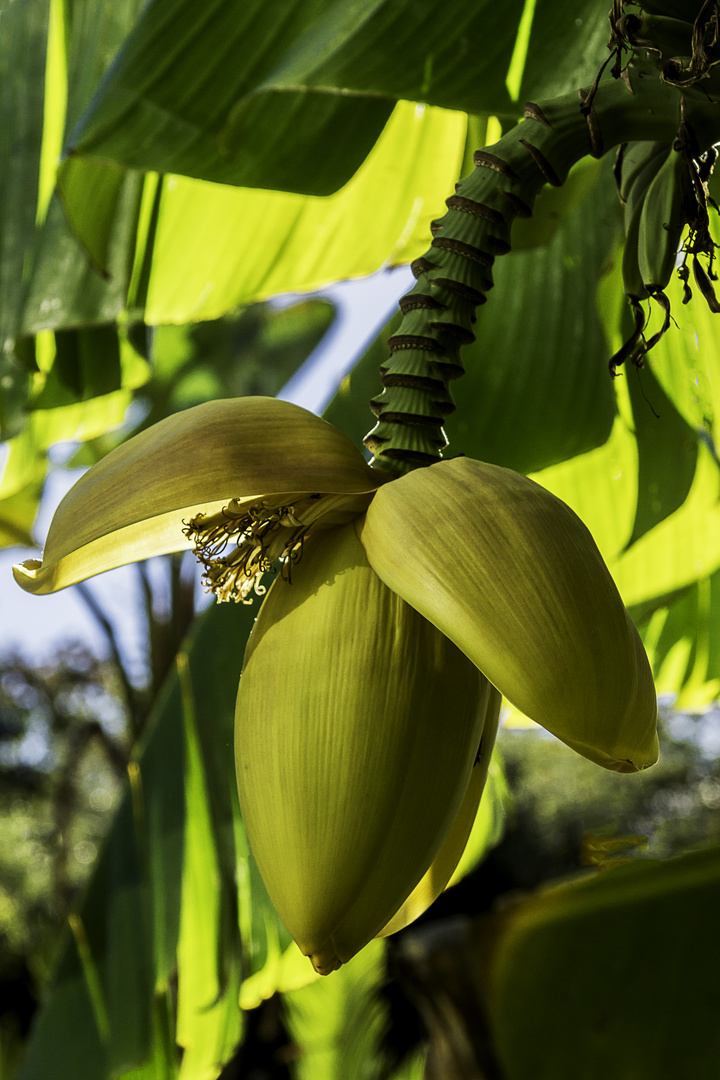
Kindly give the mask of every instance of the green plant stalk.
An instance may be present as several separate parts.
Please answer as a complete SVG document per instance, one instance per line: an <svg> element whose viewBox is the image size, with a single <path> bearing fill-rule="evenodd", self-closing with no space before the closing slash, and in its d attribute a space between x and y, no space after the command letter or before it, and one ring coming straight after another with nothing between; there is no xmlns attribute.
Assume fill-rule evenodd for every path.
<svg viewBox="0 0 720 1080"><path fill-rule="evenodd" d="M411 265L417 284L399 302L404 319L389 341L390 357L380 370L384 390L370 402L378 422L363 441L374 456L373 464L399 474L439 461L447 442L443 427L445 418L455 409L450 383L465 372L459 349L474 340L475 311L493 285L492 268L495 258L510 251L510 227L517 216L531 216L535 198L545 183L561 186L571 167L588 154L599 158L616 145L640 139L672 142L683 118L690 123L703 150L720 138L720 120L714 113L714 77L682 93L660 81L656 65L644 62L627 68L627 83L623 78L602 80L595 94L587 89L543 103L526 105L524 119L493 145L475 153L475 170L456 185L456 193L446 201L447 213L432 224L433 239L430 249Z"/></svg>

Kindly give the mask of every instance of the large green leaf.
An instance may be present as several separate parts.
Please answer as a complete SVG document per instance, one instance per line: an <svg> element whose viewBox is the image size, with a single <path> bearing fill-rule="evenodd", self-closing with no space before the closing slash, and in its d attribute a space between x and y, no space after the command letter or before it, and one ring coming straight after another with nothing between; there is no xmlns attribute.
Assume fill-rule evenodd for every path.
<svg viewBox="0 0 720 1080"><path fill-rule="evenodd" d="M115 321L124 309L131 277L138 217L144 182L138 174L124 173L117 192L102 253L105 257L105 278L94 267L72 231L58 196L53 196L42 229L39 233L32 275L28 282L19 320L19 332L34 333L47 328L84 326ZM88 247L92 247L93 235L86 237Z"/></svg>
<svg viewBox="0 0 720 1080"><path fill-rule="evenodd" d="M465 115L401 103L397 106L378 143L353 179L338 193L325 199L275 192L250 191L172 176L163 181L147 288L146 322L178 322L216 317L240 304L286 291L305 291L338 279L366 275L386 263L409 261L426 248L430 221L436 216L457 178L464 146L467 122Z"/></svg>
<svg viewBox="0 0 720 1080"><path fill-rule="evenodd" d="M672 309L676 314L668 332L646 358L641 370L628 364L619 371L618 382L621 400L627 400L625 411L626 421L636 436L638 480L637 502L632 530L627 540L628 547L682 506L690 491L697 466L698 440L702 434L712 430L712 415L717 403L713 399L713 369L717 362L712 341L707 341L702 359L698 354L694 324L680 304L681 291L679 279L675 278L669 288ZM598 302L609 353L615 353L632 332L633 324L630 307L623 293L620 249L616 249L598 289ZM664 313L648 302L650 319L645 337L649 339L659 326ZM695 312L706 317L710 314L701 296L702 312L695 302Z"/></svg>
<svg viewBox="0 0 720 1080"><path fill-rule="evenodd" d="M388 117L392 103L381 98L299 93L258 93L266 76L281 62L285 51L312 25L321 3L235 3L230 0L214 0L200 8L186 0L148 4L93 104L70 138L73 152L112 160L129 167L185 174L221 182L327 194L343 184L361 163ZM318 170L309 144L316 146L319 137L327 148L322 170ZM237 154L238 139L244 151Z"/></svg>
<svg viewBox="0 0 720 1080"><path fill-rule="evenodd" d="M700 581L670 600L667 605L656 610L641 629L644 643L652 664L658 692L676 694L675 706L680 709L701 709L720 697L720 571Z"/></svg>
<svg viewBox="0 0 720 1080"><path fill-rule="evenodd" d="M571 505L591 529L626 601L644 620L669 597L713 573L720 564L719 474L711 443L718 413L718 350L711 316L701 296L693 298L693 312L681 304L682 289L673 281L669 290L675 318L664 338L646 360L646 371L622 370L613 383L620 412L608 440L596 449L535 473L533 477ZM621 287L621 248L612 253L599 284L597 298L608 356L620 347L627 324L627 304ZM694 317L702 336L699 350Z"/></svg>
<svg viewBox="0 0 720 1080"><path fill-rule="evenodd" d="M645 605L645 614L664 603L664 598L711 574L720 564L720 503L718 499L718 470L712 455L702 443L698 446L697 465L688 497L681 507L626 549L636 515L638 484L638 450L635 438L624 419L619 416L607 443L595 450L568 461L533 474L533 478L572 506L592 532L628 606Z"/></svg>
<svg viewBox="0 0 720 1080"><path fill-rule="evenodd" d="M688 497L682 507L639 540L618 559L611 562L611 568L628 605L644 603L655 597L664 597L709 575L720 565L720 503L718 499L718 472L716 462L705 447L699 444L696 473Z"/></svg>
<svg viewBox="0 0 720 1080"><path fill-rule="evenodd" d="M34 241L41 154L44 106L44 84L49 0L18 0L0 14L0 298L0 430L5 438L18 432L22 423L22 411L27 396L28 374L8 347L16 332L30 252Z"/></svg>
<svg viewBox="0 0 720 1080"><path fill-rule="evenodd" d="M135 17L139 0L124 0L109 7L98 0L81 0L66 9L60 0L19 0L3 11L0 38L0 235L0 294L4 298L0 315L0 340L47 326L72 325L113 319L123 308L134 248L134 224L142 181L123 174L114 219L107 237L106 268L112 280L105 282L94 270L72 234L57 199L52 196L57 158L62 142L67 110L71 122L85 108L96 84ZM13 429L13 413L22 403L23 374L12 361L12 352L2 351L4 417L0 416L6 429ZM73 167L74 174L92 172L92 166L83 163Z"/></svg>
<svg viewBox="0 0 720 1080"><path fill-rule="evenodd" d="M522 900L486 924L477 955L491 949L490 965L479 976L488 1006L494 1046L506 1080L608 1080L657 1080L658 1076L687 1080L714 1075L720 1051L719 1005L716 975L720 952L714 931L720 882L720 852L711 849L662 862L640 861L576 883L551 888Z"/></svg>
<svg viewBox="0 0 720 1080"><path fill-rule="evenodd" d="M600 65L608 58L607 43L610 33L609 14L605 6L597 4L594 0L585 0L571 5L557 0L536 0L528 5L534 12L518 99L522 102L529 98L535 100L576 92L578 88L593 83Z"/></svg>
<svg viewBox="0 0 720 1080"><path fill-rule="evenodd" d="M327 198L237 188L174 176L141 180L137 174L74 159L61 172L65 203L82 244L106 276L105 280L80 248L58 199L51 201L21 322L25 331L115 319L127 301L134 316L153 324L216 318L238 306L280 292L310 290L334 280L368 274L383 264L409 261L426 248L430 221L436 216L459 173L467 125L464 114L400 103L362 167L344 189Z"/></svg>
<svg viewBox="0 0 720 1080"><path fill-rule="evenodd" d="M366 155L387 116L389 102L402 98L477 113L513 113L522 78L529 23L534 5L517 0L499 6L486 0L470 5L458 0L419 6L411 0L379 0L350 4L343 0L243 0L215 0L199 9L188 0L148 3L93 102L70 138L73 151L140 169L174 172L227 183L326 194L346 182ZM556 94L591 81L605 56L606 23L592 0L573 4L555 2L536 12L530 42L541 61L526 65L522 87L524 95ZM316 169L316 149L323 145L323 170ZM578 26L585 32L581 49L577 48Z"/></svg>
<svg viewBox="0 0 720 1080"><path fill-rule="evenodd" d="M628 543L632 544L683 505L690 491L696 468L698 452L698 434L684 419L659 385L650 367L642 372L632 368L628 373L628 388L633 411L634 428L638 446L638 501L633 529Z"/></svg>
<svg viewBox="0 0 720 1080"><path fill-rule="evenodd" d="M256 612L241 605L220 605L208 609L179 660L181 675L173 674L157 704L144 745L130 764L130 783L99 860L57 970L37 1018L19 1080L42 1080L51 1074L61 1080L107 1080L111 1074L135 1077L173 1075L177 1064L174 1037L169 1044L161 999L177 974L178 1041L186 1049L179 1075L184 1080L210 1076L240 1037L239 993L242 978L253 984L241 998L248 1008L282 987L300 986L314 978L312 968L293 943L287 961L279 963L291 940L275 914L250 853L239 813L232 746L235 699L245 641Z"/></svg>
<svg viewBox="0 0 720 1080"><path fill-rule="evenodd" d="M510 111L511 103L504 84L522 8L519 0L500 9L487 1L469 6L457 0L418 8L408 0L347 5L346 0L243 0L215 0L201 8L187 0L148 4L93 103L69 141L74 153L109 159L128 167L185 174L208 180L323 195L339 189L360 166L386 122L394 101L400 97L474 111ZM483 46L482 63L473 63L474 44ZM317 169L317 151L322 146L323 168Z"/></svg>
<svg viewBox="0 0 720 1080"><path fill-rule="evenodd" d="M149 322L216 317L235 305L280 291L314 288L334 279L368 273L385 261L409 260L421 251L427 228L457 174L451 133L431 111L424 122L407 107L403 125L396 116L382 137L384 150L358 187L338 193L339 203L313 203L253 190L234 200L224 190L170 178L156 197L156 184L148 185L144 217L138 218L144 185L136 174L91 160L66 159L59 173L64 210L56 196L49 200L54 171L53 154L62 132L66 96L68 124L73 124L89 100L93 89L136 17L137 0L115 5L110 13L95 0L87 0L51 21L44 117L40 98L28 130L35 149L24 164L33 185L41 173L37 239L34 235L34 214L12 257L25 259L25 281L12 315L22 332L115 320L125 307L132 274L131 306L141 313L149 290ZM135 55L133 91L149 125L148 147L160 147L157 106L143 96L148 79L172 96L164 112L171 151L188 154L187 125L172 110L190 110L190 127L208 106L211 114L225 94L230 142L245 132L235 161L254 162L253 138L261 158L279 144L274 168L287 176L235 178L235 182L291 188L302 156L287 143L288 137L301 141L313 190L338 188L340 181L326 185L332 161L347 139L353 150L343 181L361 166L383 126L395 98L402 95L479 109L480 87L501 88L501 100L486 101L484 108L511 110L503 79L510 63L520 72L525 54L514 46L521 5L512 17L486 2L479 10L436 4L406 17L404 4L345 5L301 0L279 13L284 37L275 34L265 5L257 3L238 20L234 0L217 0L210 12L176 0L181 13L175 22L167 5L148 5L104 86L112 87ZM376 110L383 109L367 145L361 146L362 123L342 110ZM193 73L189 78L180 65L168 73L168 35L178 35L177 47ZM282 113L290 99L290 133L263 118L267 107ZM482 66L456 63L475 40L483 42ZM444 44L428 51L421 27L425 19ZM406 22L413 28L400 55L392 40ZM183 19L202 22L203 34L182 38ZM213 125L201 134L216 155L222 139ZM230 102L232 81L254 86ZM560 55L567 30L555 28L553 47ZM91 109L101 108L107 94L95 95ZM253 63L238 63L243 49L249 50ZM323 168L317 169L317 147L323 143ZM241 37L242 49L232 53L233 34ZM211 41L223 43L206 63ZM363 215L371 205L374 213L371 229ZM141 144L132 132L126 136L133 149ZM199 98L192 90L198 78L204 87ZM26 183L22 189L24 209L29 207ZM7 273L20 281L10 259ZM234 229L243 242L230 245ZM20 221L11 200L10 219ZM127 88L117 92L127 105ZM341 130L331 127L337 112ZM24 385L16 364L12 374ZM434 92L418 93L427 84Z"/></svg>
<svg viewBox="0 0 720 1080"><path fill-rule="evenodd" d="M691 427L710 436L720 446L720 316L711 312L702 294L695 287L692 298L683 304L683 286L675 275L668 286L668 295L671 303L672 321L671 327L650 355L649 364L658 380L675 407Z"/></svg>
<svg viewBox="0 0 720 1080"><path fill-rule="evenodd" d="M186 818L179 933L177 948L178 979L176 1041L183 1049L180 1080L198 1080L203 1076L214 1077L239 1041L242 1027L238 1001L240 975L238 934L231 930L231 917L235 912L232 889L223 888L221 859L215 825L223 831L222 807L217 807L215 823L211 809L210 784L217 781L217 762L205 762L198 724L199 718L187 655L181 652L177 659L183 710L185 738L185 788ZM232 881L232 864L228 869Z"/></svg>
<svg viewBox="0 0 720 1080"><path fill-rule="evenodd" d="M609 441L595 450L535 474L534 478L570 504L587 524L603 552L624 599L642 630L660 692L678 694L683 707L701 707L717 696L720 671L716 626L717 610L715 580L720 562L720 504L718 500L718 471L715 461L703 443L698 446L697 467L685 503L628 547L638 512L638 487L645 473L638 471L638 443L625 418L630 415L625 382L617 380L623 415L617 418ZM649 448L640 446L641 456ZM676 464L670 463L670 477ZM652 414L647 423L656 422Z"/></svg>
<svg viewBox="0 0 720 1080"><path fill-rule="evenodd" d="M119 0L109 6L101 0L75 0L70 4L65 2L61 6L64 18L63 36L67 67L67 128L72 127L89 104L100 80L108 68L115 54L132 28L142 5L142 0Z"/></svg>

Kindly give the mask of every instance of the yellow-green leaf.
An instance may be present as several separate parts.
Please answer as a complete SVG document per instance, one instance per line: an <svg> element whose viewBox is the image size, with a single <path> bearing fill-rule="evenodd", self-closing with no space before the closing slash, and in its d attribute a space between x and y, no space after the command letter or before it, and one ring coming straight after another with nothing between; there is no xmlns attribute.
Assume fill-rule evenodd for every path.
<svg viewBox="0 0 720 1080"><path fill-rule="evenodd" d="M238 305L284 292L313 290L335 280L366 275L386 265L410 261L426 249L430 225L458 177L467 127L466 115L400 101L372 152L352 179L336 194L323 198L282 192L246 189L175 176L164 178L153 245L145 318L149 324L215 318Z"/></svg>

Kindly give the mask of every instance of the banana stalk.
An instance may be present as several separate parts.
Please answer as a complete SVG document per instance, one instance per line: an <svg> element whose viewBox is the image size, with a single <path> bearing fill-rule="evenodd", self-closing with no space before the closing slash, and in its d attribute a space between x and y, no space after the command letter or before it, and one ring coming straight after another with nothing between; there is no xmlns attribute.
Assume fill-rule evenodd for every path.
<svg viewBox="0 0 720 1080"><path fill-rule="evenodd" d="M652 294L664 290L676 265L682 234L687 221L685 204L691 191L687 162L681 151L672 149L653 178L644 197L640 213L637 243L639 271L647 293Z"/></svg>

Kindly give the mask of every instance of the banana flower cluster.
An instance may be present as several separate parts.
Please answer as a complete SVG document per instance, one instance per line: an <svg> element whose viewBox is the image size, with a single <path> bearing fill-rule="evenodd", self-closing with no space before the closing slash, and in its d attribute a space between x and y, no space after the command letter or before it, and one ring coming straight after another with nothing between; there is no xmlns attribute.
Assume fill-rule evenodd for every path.
<svg viewBox="0 0 720 1080"><path fill-rule="evenodd" d="M205 582L221 600L243 600L264 592L263 575L280 567L259 612L246 649L236 708L236 766L241 806L248 838L271 898L291 934L319 972L332 972L378 934L394 932L418 916L445 887L464 848L478 806L497 727L501 696L589 759L621 773L643 769L657 759L656 699L648 658L588 529L565 504L523 475L464 457L439 463L394 479L369 466L354 445L332 425L293 404L260 397L211 402L172 416L130 439L86 472L66 496L52 520L42 561L31 560L14 567L15 580L30 593L49 593L127 562L192 547L205 567Z"/></svg>

